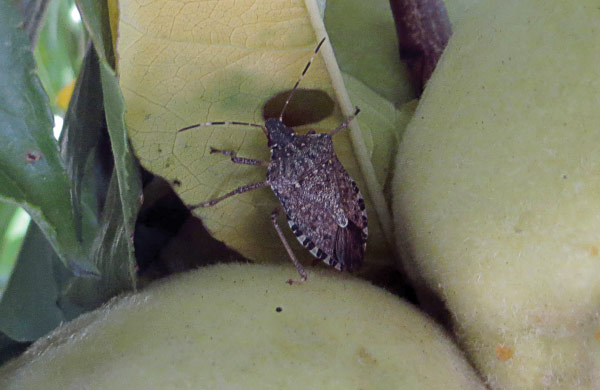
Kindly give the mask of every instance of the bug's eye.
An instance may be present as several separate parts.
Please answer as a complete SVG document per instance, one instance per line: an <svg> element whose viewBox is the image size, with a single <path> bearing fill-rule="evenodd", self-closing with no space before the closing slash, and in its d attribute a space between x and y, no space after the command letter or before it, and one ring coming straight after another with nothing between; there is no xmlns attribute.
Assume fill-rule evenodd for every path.
<svg viewBox="0 0 600 390"><path fill-rule="evenodd" d="M329 116L333 113L335 103L327 93L318 89L297 89L284 114L283 119L284 124L289 127L294 127L318 122ZM264 120L279 117L286 100L291 92L291 89L279 93L269 98L263 106L262 114Z"/></svg>

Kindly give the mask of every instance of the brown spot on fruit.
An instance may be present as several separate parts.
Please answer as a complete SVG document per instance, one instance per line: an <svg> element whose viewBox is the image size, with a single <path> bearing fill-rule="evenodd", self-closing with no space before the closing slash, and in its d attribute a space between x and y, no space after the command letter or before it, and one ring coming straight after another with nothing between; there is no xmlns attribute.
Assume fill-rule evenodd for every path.
<svg viewBox="0 0 600 390"><path fill-rule="evenodd" d="M503 345L497 345L495 351L496 349L496 356L498 360L502 361L506 361L512 358L514 354L514 352L510 347Z"/></svg>
<svg viewBox="0 0 600 390"><path fill-rule="evenodd" d="M358 357L358 362L363 365L368 365L372 366L378 363L377 359L368 351L363 347L360 347L357 353Z"/></svg>

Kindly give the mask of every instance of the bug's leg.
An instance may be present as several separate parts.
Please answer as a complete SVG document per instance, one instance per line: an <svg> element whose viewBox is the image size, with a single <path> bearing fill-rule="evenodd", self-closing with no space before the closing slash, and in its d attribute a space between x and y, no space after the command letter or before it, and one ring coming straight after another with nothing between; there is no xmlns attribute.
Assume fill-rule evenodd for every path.
<svg viewBox="0 0 600 390"><path fill-rule="evenodd" d="M264 187L269 185L267 181L262 181L264 182L260 182L242 186L220 197L213 199L209 201L194 205L189 207L191 211L196 208L203 207L209 207L214 205L225 199L235 195L250 191L256 189Z"/></svg>
<svg viewBox="0 0 600 390"><path fill-rule="evenodd" d="M232 162L238 164L253 165L268 166L269 162L262 161L254 159L237 157L236 153L232 151L222 150L216 149L211 147L210 152L211 154L218 153L225 155L230 157Z"/></svg>
<svg viewBox="0 0 600 390"><path fill-rule="evenodd" d="M336 128L330 132L331 137L332 136L334 135L345 128L348 127L349 123L357 116L360 111L360 110L357 106L354 114L349 117L341 124Z"/></svg>
<svg viewBox="0 0 600 390"><path fill-rule="evenodd" d="M277 222L277 217L280 209L276 208L271 215L272 222L289 256L301 277L301 280L294 280L290 279L286 282L291 285L294 284L299 284L305 282L307 279L307 275L304 269L295 256L281 229Z"/></svg>

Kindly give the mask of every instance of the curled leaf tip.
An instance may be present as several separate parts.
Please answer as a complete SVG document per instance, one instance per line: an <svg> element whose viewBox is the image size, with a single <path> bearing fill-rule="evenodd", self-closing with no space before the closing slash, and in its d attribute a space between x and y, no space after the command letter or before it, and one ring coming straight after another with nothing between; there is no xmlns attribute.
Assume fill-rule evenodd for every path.
<svg viewBox="0 0 600 390"><path fill-rule="evenodd" d="M72 260L68 260L68 266L75 276L80 277L85 277L99 279L101 278L101 273L97 267L93 264L89 262L81 260L76 261Z"/></svg>

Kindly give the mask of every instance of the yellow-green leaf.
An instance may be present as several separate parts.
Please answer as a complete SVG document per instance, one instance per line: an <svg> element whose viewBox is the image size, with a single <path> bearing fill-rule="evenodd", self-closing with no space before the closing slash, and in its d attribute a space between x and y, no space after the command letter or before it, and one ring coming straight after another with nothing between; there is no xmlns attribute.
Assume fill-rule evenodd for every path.
<svg viewBox="0 0 600 390"><path fill-rule="evenodd" d="M314 50L318 40L327 35L315 2L262 0L185 3L154 1L142 7L138 2L122 1L120 7L118 53L121 84L128 108L126 118L134 149L145 167L170 181L185 202L190 205L214 198L245 184L265 180L265 168L235 165L222 155L209 155L210 147L237 151L238 156L269 160L269 150L263 133L255 128L212 126L177 134L178 129L192 124L209 121L232 120L262 123L261 108L270 97L293 86ZM216 237L249 258L280 262L288 258L270 222L270 214L279 202L267 188L229 198L213 207L195 210ZM383 159L373 158L374 142L387 141L389 137L373 137L366 139L358 124L370 119L359 116L348 131L340 132L334 139L337 154L366 197L370 232L367 255L370 260L391 258L386 240L390 240L392 227L388 206L383 196L383 183L374 173L388 168L387 160L382 167L372 164ZM333 114L313 126L319 131L331 130L354 111L331 47L327 40L302 82L302 87L324 90L336 103ZM295 251L304 253L289 233ZM378 121L393 123L395 119L377 117ZM393 125L381 131L395 131Z"/></svg>

